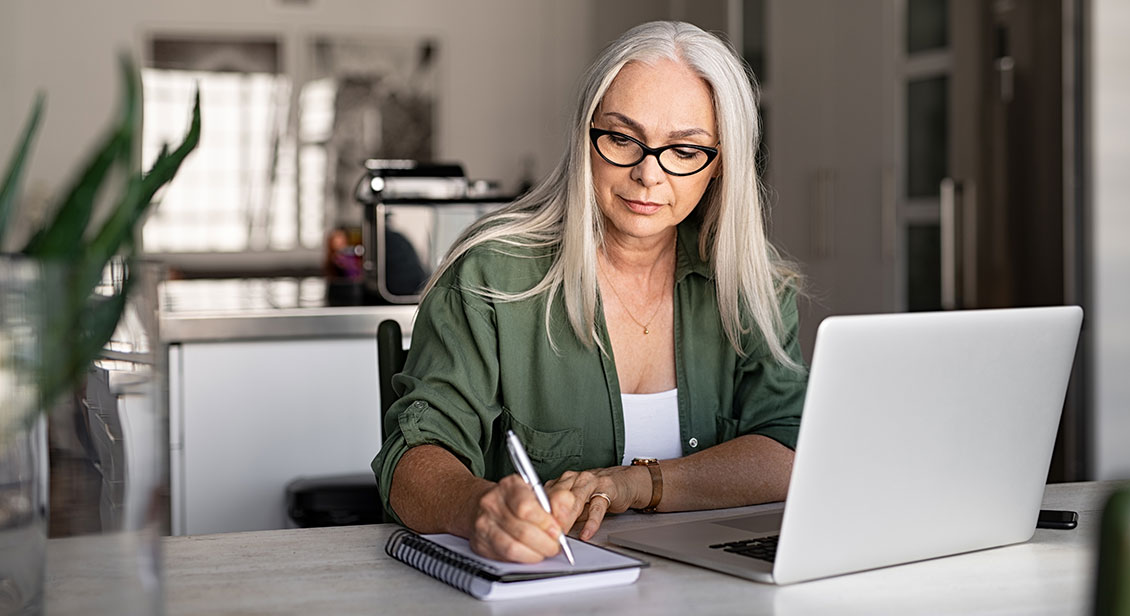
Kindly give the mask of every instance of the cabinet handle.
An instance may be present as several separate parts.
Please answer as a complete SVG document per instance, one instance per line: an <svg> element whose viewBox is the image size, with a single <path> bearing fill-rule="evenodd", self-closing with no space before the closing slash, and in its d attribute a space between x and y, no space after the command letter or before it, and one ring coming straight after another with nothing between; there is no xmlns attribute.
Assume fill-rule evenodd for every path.
<svg viewBox="0 0 1130 616"><path fill-rule="evenodd" d="M996 59L994 62L994 67L998 75L999 81L999 98L1002 103L1008 104L1013 100L1015 88L1015 62L1013 58L1008 56L1004 56Z"/></svg>
<svg viewBox="0 0 1130 616"><path fill-rule="evenodd" d="M955 310L961 307L960 295L961 257L959 242L961 234L960 229L960 211L958 204L962 189L961 183L951 178L944 178L940 184L941 298L941 302L943 310Z"/></svg>
<svg viewBox="0 0 1130 616"><path fill-rule="evenodd" d="M961 234L958 239L961 251L958 255L960 267L961 305L966 308L978 307L977 291L978 271L978 247L977 243L978 225L977 209L978 205L976 183L970 180L964 180L961 186L960 195L959 233Z"/></svg>

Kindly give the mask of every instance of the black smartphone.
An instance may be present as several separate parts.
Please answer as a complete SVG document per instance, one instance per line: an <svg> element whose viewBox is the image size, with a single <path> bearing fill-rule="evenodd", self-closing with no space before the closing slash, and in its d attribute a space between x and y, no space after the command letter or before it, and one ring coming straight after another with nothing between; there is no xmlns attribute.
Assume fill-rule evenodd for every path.
<svg viewBox="0 0 1130 616"><path fill-rule="evenodd" d="M1067 530L1073 529L1077 526L1078 520L1078 515L1075 511L1055 510L1040 510L1036 528Z"/></svg>

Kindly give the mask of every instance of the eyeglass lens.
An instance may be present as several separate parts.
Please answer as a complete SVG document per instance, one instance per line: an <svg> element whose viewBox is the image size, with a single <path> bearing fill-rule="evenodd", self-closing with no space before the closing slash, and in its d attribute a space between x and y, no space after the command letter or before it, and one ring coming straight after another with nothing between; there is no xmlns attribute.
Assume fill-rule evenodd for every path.
<svg viewBox="0 0 1130 616"><path fill-rule="evenodd" d="M705 151L693 148L676 146L662 150L658 157L660 165L667 172L677 174L690 174L701 170L709 164L710 158ZM641 162L644 157L644 152L638 143L621 135L612 133L599 136L596 145L601 154L614 164L625 166L632 166Z"/></svg>

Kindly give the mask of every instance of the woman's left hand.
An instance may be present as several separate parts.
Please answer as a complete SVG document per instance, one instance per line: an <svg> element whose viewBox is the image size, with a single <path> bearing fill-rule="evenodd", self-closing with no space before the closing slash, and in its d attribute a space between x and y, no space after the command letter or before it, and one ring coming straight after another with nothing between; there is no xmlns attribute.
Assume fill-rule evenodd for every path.
<svg viewBox="0 0 1130 616"><path fill-rule="evenodd" d="M630 508L643 506L650 501L650 475L644 467L619 466L578 472L568 471L558 478L545 483L550 501L554 501L554 494L567 491L574 495L574 507L582 510L576 512L577 523L584 523L578 538L587 541L597 532L606 514L623 512ZM649 492L641 494L645 489Z"/></svg>

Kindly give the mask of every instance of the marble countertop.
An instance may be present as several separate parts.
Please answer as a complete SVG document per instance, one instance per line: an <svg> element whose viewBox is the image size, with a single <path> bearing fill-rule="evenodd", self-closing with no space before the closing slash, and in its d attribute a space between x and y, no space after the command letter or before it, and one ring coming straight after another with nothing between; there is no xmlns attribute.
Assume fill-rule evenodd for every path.
<svg viewBox="0 0 1130 616"><path fill-rule="evenodd" d="M629 551L651 563L634 585L494 603L478 601L386 556L383 547L394 525L265 531L164 538L166 612L172 614L308 614L312 613L483 614L744 614L1058 614L1085 613L1092 599L1097 535L1102 505L1120 482L1047 485L1042 507L1078 510L1080 526L1072 531L1036 530L1030 542L782 587L756 583L655 556ZM94 538L68 538L48 541L47 613L56 614L109 613L99 609L98 563L108 556ZM610 517L593 541L605 544L609 532L719 515L707 511L648 515L628 513ZM735 514L780 506L765 505L733 510Z"/></svg>
<svg viewBox="0 0 1130 616"><path fill-rule="evenodd" d="M307 338L373 337L381 320L392 319L399 321L405 337L410 334L417 305L353 306L332 306L326 300L326 284L323 278L271 278L204 280L171 280L163 283L160 292L161 338L170 343Z"/></svg>

